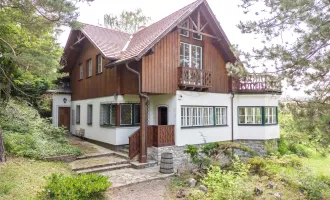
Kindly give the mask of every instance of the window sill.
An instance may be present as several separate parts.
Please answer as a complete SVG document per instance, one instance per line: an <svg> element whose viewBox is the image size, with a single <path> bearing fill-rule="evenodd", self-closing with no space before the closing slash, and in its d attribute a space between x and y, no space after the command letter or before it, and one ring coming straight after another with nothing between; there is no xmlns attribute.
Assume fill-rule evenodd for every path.
<svg viewBox="0 0 330 200"><path fill-rule="evenodd" d="M102 74L102 72L98 72L98 73L95 74L98 75Z"/></svg>
<svg viewBox="0 0 330 200"><path fill-rule="evenodd" d="M238 126L266 126L263 124L238 124Z"/></svg>
<svg viewBox="0 0 330 200"><path fill-rule="evenodd" d="M78 79L78 81L82 81L84 79L82 78L80 79Z"/></svg>
<svg viewBox="0 0 330 200"><path fill-rule="evenodd" d="M189 33L188 35L184 35L180 34L180 36L187 38L189 38Z"/></svg>
<svg viewBox="0 0 330 200"><path fill-rule="evenodd" d="M93 77L91 76L93 75L86 77L86 79Z"/></svg>
<svg viewBox="0 0 330 200"><path fill-rule="evenodd" d="M94 124L91 123L87 123L88 126L92 126Z"/></svg>
<svg viewBox="0 0 330 200"><path fill-rule="evenodd" d="M279 124L277 123L275 124L264 124L264 126L275 126Z"/></svg>
<svg viewBox="0 0 330 200"><path fill-rule="evenodd" d="M211 125L207 126L195 126L183 127L179 127L183 129L187 129L202 128L209 128L224 127L228 127L228 125Z"/></svg>
<svg viewBox="0 0 330 200"><path fill-rule="evenodd" d="M78 124L76 121L76 125L80 125L80 121Z"/></svg>

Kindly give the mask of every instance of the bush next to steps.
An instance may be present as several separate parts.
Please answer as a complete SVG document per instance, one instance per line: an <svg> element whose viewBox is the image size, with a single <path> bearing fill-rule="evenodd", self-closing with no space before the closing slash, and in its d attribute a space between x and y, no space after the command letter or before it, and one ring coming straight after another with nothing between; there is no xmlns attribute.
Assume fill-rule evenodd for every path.
<svg viewBox="0 0 330 200"><path fill-rule="evenodd" d="M47 178L47 183L45 187L44 185L43 191L39 192L38 195L39 199L50 199L48 200L56 199L79 200L93 200L100 199L104 198L104 192L111 186L111 182L108 179L108 177L98 174L81 174L71 177L66 176L62 175L53 174Z"/></svg>
<svg viewBox="0 0 330 200"><path fill-rule="evenodd" d="M78 155L82 154L79 149L69 144L67 137L67 131L63 128L56 127L51 123L49 119L41 118L37 110L31 106L27 102L20 100L14 99L4 104L0 104L0 124L3 130L4 142L6 153L14 155L38 159L42 159L46 157L65 155Z"/></svg>

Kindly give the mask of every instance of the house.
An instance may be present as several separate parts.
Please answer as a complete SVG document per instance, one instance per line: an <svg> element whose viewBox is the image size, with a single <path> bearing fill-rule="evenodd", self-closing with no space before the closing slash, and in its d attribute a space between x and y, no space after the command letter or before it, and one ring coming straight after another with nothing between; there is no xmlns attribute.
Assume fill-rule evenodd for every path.
<svg viewBox="0 0 330 200"><path fill-rule="evenodd" d="M271 75L259 74L252 74L242 78L229 77L225 63L237 61L231 50L229 41L206 0L198 0L159 21L147 27L142 27L133 34L87 24L78 30L72 30L68 39L61 62L64 66L63 71L70 73L70 82L65 84L71 86L70 94L58 92L54 95L53 108L54 125L65 125L72 133L107 146L113 149L119 149L129 145L129 154L131 158L139 154L139 162L146 162L148 156L159 160L159 154L164 151L173 152L177 161L181 159L185 145L221 141L235 141L242 142L257 150L265 150L264 142L279 139L278 110L278 101L281 94L281 87L279 83L272 81Z"/></svg>

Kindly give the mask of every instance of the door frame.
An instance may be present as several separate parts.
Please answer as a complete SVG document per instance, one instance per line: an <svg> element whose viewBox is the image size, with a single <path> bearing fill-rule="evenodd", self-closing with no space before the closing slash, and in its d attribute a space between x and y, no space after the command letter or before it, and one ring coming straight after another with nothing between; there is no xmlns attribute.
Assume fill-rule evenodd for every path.
<svg viewBox="0 0 330 200"><path fill-rule="evenodd" d="M164 104L159 104L161 105L157 105L156 108L156 124L159 125L159 108L162 107L166 107L167 109L167 124L169 124L169 111L168 113L169 106Z"/></svg>

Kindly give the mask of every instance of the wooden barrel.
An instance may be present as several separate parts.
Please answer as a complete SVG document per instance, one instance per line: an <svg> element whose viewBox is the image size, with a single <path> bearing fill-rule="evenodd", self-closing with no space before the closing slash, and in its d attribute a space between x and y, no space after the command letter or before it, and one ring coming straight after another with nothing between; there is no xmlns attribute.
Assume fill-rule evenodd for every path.
<svg viewBox="0 0 330 200"><path fill-rule="evenodd" d="M162 153L161 155L160 172L161 173L165 174L169 174L174 173L173 162L173 157L172 153Z"/></svg>

